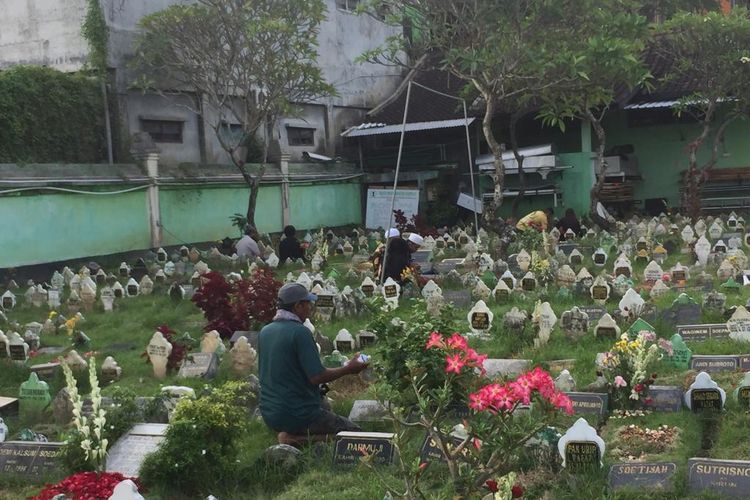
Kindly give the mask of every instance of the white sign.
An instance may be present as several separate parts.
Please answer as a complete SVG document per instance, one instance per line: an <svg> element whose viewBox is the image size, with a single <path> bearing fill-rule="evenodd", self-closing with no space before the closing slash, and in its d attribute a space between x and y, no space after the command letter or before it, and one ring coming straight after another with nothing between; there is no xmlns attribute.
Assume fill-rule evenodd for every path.
<svg viewBox="0 0 750 500"><path fill-rule="evenodd" d="M392 219L391 204L393 193L392 189L368 189L367 194L366 217L366 228L373 229L381 228L386 229L393 225ZM418 213L419 201L419 190L397 189L395 199L394 210L402 210L407 219Z"/></svg>
<svg viewBox="0 0 750 500"><path fill-rule="evenodd" d="M475 212L478 214L482 214L483 208L482 200L475 198L468 194L460 193L457 201L457 205L459 206Z"/></svg>

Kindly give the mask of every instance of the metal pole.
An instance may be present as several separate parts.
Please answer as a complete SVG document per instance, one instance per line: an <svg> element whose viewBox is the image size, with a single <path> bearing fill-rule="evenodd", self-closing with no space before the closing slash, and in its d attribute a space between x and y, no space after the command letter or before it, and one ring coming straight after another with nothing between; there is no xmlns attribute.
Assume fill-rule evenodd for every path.
<svg viewBox="0 0 750 500"><path fill-rule="evenodd" d="M470 145L469 126L465 99L462 101L464 118L465 122L465 129L467 144L467 154L470 172L471 189L473 201L474 204L476 199L473 164ZM476 209L476 203L473 212L474 212L475 226L475 234L478 239L478 232L479 228L478 223L478 215Z"/></svg>
<svg viewBox="0 0 750 500"><path fill-rule="evenodd" d="M407 118L412 82L408 82L406 98L399 145L397 161L395 173L390 211L389 212L389 221L387 231L392 227L396 193L402 155L405 132L405 127ZM385 237L385 248L381 265L380 280L381 285L384 281L385 267L387 261L389 242L388 236L386 232Z"/></svg>

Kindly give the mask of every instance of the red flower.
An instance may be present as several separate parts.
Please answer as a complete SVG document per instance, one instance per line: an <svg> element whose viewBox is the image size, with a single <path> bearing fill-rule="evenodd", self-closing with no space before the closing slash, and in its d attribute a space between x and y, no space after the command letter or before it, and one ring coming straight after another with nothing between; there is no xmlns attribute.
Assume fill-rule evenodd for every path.
<svg viewBox="0 0 750 500"><path fill-rule="evenodd" d="M518 484L516 484L511 488L512 498L518 498L522 497L524 493L524 489Z"/></svg>
<svg viewBox="0 0 750 500"><path fill-rule="evenodd" d="M653 399L649 397L644 399L644 404L648 405L652 405L653 403Z"/></svg>
<svg viewBox="0 0 750 500"><path fill-rule="evenodd" d="M31 497L30 500L49 500L58 495L63 494L69 497L77 499L106 500L111 496L114 489L117 484L126 479L131 479L142 493L144 491L142 486L136 478L128 478L119 473L106 473L84 472L71 475L55 485L47 484L43 490L35 497Z"/></svg>
<svg viewBox="0 0 750 500"><path fill-rule="evenodd" d="M643 392L645 388L644 384L640 383L634 386L634 390L638 393L642 393Z"/></svg>
<svg viewBox="0 0 750 500"><path fill-rule="evenodd" d="M491 492L496 493L498 490L498 485L496 481L494 480L487 480L485 483L485 487L487 487Z"/></svg>
<svg viewBox="0 0 750 500"><path fill-rule="evenodd" d="M454 333L447 341L446 344L451 348L460 350L464 351L468 348L468 344L465 338L458 333Z"/></svg>
<svg viewBox="0 0 750 500"><path fill-rule="evenodd" d="M445 373L453 373L460 374L462 369L465 365L464 361L459 354L456 354L452 356L446 356L446 364Z"/></svg>
<svg viewBox="0 0 750 500"><path fill-rule="evenodd" d="M429 464L428 462L423 462L419 464L419 470L425 470Z"/></svg>
<svg viewBox="0 0 750 500"><path fill-rule="evenodd" d="M432 332L428 341L426 344L426 349L434 348L444 348L445 344L443 341L442 335L438 332Z"/></svg>

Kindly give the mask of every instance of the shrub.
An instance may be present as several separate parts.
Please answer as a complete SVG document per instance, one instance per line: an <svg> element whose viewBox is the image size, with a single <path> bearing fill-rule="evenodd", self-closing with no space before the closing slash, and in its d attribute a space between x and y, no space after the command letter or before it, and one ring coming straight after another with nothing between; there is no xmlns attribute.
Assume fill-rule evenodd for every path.
<svg viewBox="0 0 750 500"><path fill-rule="evenodd" d="M259 269L252 274L249 279L244 279L231 283L226 280L222 274L215 272L210 272L203 276L203 283L193 296L192 300L203 312L208 322L205 331L217 330L223 338L229 338L236 330L247 330L252 327L257 328L272 320L276 310L276 301L278 290L283 284L276 280L271 271L264 269Z"/></svg>
<svg viewBox="0 0 750 500"><path fill-rule="evenodd" d="M140 477L146 485L157 490L168 490L171 495L190 497L207 493L228 476L232 476L237 468L237 443L247 424L246 409L240 404L247 393L243 383L233 383L226 384L203 397L196 399L183 399L178 404L163 442L157 451L146 458L140 470Z"/></svg>

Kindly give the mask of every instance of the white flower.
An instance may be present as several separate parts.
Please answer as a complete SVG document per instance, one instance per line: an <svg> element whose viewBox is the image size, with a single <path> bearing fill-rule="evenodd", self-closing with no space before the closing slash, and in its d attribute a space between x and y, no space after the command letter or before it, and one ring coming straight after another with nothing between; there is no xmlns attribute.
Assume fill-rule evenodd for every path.
<svg viewBox="0 0 750 500"><path fill-rule="evenodd" d="M205 455L206 454L206 450L204 448L202 451L202 455Z"/></svg>

